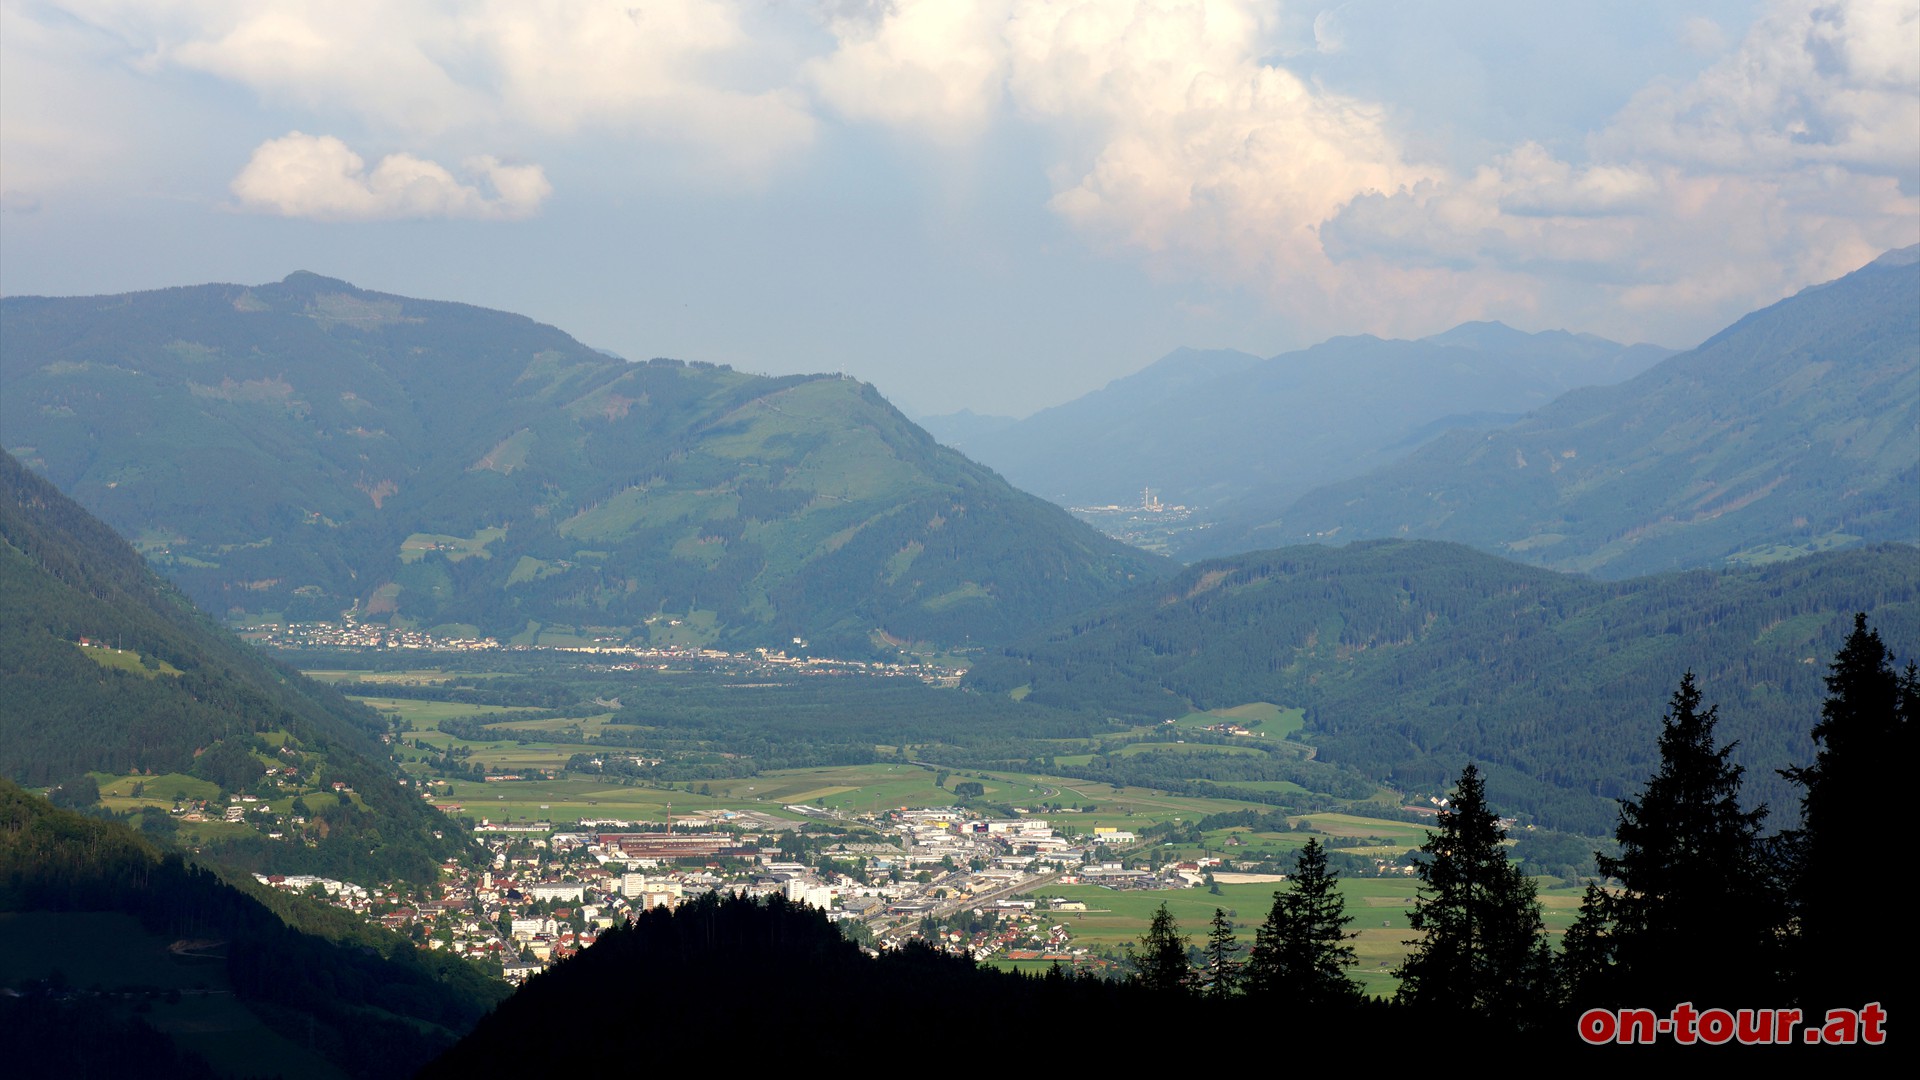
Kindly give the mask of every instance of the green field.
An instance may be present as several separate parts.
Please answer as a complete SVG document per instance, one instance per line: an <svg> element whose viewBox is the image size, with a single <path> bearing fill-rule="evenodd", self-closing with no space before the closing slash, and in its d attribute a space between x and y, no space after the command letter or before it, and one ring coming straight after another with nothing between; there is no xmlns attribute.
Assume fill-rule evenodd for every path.
<svg viewBox="0 0 1920 1080"><path fill-rule="evenodd" d="M447 680L452 675L444 669L429 668L387 671L335 669L320 669L304 670L303 674L318 681L330 684L345 682L404 685L430 685ZM506 677L506 673L492 672L460 672L459 677L465 679Z"/></svg>
<svg viewBox="0 0 1920 1080"><path fill-rule="evenodd" d="M436 730L440 720L456 717L483 716L493 717L515 715L533 717L542 711L534 709L419 700L415 699L356 696L353 698L380 712L411 722L417 729Z"/></svg>
<svg viewBox="0 0 1920 1080"><path fill-rule="evenodd" d="M1282 739L1304 727L1304 709L1288 708L1265 702L1254 702L1237 706L1187 714L1174 720L1176 726L1186 728L1202 728L1224 722L1233 722L1269 739Z"/></svg>
<svg viewBox="0 0 1920 1080"><path fill-rule="evenodd" d="M742 804L741 800L699 795L676 789L617 786L599 778L489 782L443 781L433 784L435 804L455 803L464 808L455 815L497 823L536 820L566 823L596 817L665 822L670 805L674 813L715 809L759 809L783 817L776 802L763 806Z"/></svg>
<svg viewBox="0 0 1920 1080"><path fill-rule="evenodd" d="M1173 742L1154 741L1128 743L1116 752L1121 756L1131 756L1144 753L1189 755L1198 756L1238 755L1262 756L1266 751L1252 746Z"/></svg>
<svg viewBox="0 0 1920 1080"><path fill-rule="evenodd" d="M1122 950L1139 942L1162 902L1177 921L1181 932L1196 945L1201 943L1216 909L1226 911L1241 949L1251 948L1256 930L1271 909L1273 893L1285 884L1220 884L1218 895L1204 889L1117 891L1096 885L1046 886L1033 895L1086 902L1087 912L1049 912L1046 919L1069 928L1073 946ZM1339 883L1351 921L1357 964L1351 971L1368 995L1390 996L1399 985L1390 972L1404 960L1414 934L1407 920L1420 885L1416 878L1342 878ZM1577 914L1581 890L1556 888L1541 892L1544 921L1555 945Z"/></svg>
<svg viewBox="0 0 1920 1080"><path fill-rule="evenodd" d="M753 777L675 783L671 788L619 785L599 777L482 782L459 780L434 782L435 803L460 803L465 815L473 818L564 821L603 816L662 820L668 803L678 810L729 808L758 810L782 817L797 817L778 808L798 802L858 815L904 808L954 805L953 784L971 779L984 784L987 799L1025 805L1057 802L1065 807L1094 806L1094 811L1057 814L1047 817L1059 831L1090 834L1096 825L1135 830L1167 820L1192 820L1214 812L1263 807L1231 801L1167 795L1133 787L1116 792L1107 787L1051 777L953 771L946 788L935 787L935 770L907 764L875 764L772 771ZM579 751L581 747L469 743L436 733L423 733L428 742L452 742L475 747L475 759L509 767L524 759L537 767Z"/></svg>
<svg viewBox="0 0 1920 1080"><path fill-rule="evenodd" d="M1275 883L1221 885L1219 895L1205 889L1120 891L1089 885L1047 887L1036 894L1086 902L1087 912L1049 912L1048 920L1067 926L1074 946L1122 950L1139 942L1160 905L1165 903L1183 934L1199 945L1217 908L1226 912L1242 950L1252 946L1256 931L1271 909ZM1418 883L1410 879L1342 879L1341 888L1354 921L1349 928L1361 934L1354 942L1359 963L1352 972L1370 994L1390 994L1397 984L1388 973L1407 955L1404 941L1412 935L1405 918Z"/></svg>
<svg viewBox="0 0 1920 1080"><path fill-rule="evenodd" d="M101 646L79 646L83 654L103 668L123 671L149 678L160 675L179 676L182 671L164 660L154 659L151 668L138 652Z"/></svg>
<svg viewBox="0 0 1920 1080"><path fill-rule="evenodd" d="M1317 813L1303 816L1315 831L1332 837L1378 838L1402 849L1417 848L1427 841L1428 828L1422 825L1333 813Z"/></svg>
<svg viewBox="0 0 1920 1080"><path fill-rule="evenodd" d="M1114 788L1094 781L993 770L953 770L945 788L934 787L935 770L910 765L881 763L772 773L749 778L694 781L693 788L711 795L688 794L682 781L671 794L656 787L624 787L600 777L481 783L458 781L436 785L436 802L458 802L469 817L563 820L600 816L663 819L668 799L680 808L736 807L762 809L796 801L845 812L866 813L900 807L951 805L953 784L969 780L982 783L987 801L1022 806L1058 805L1070 811L1056 816L1056 828L1089 835L1097 825L1136 831L1164 821L1189 821L1224 811L1273 808L1245 801L1174 795L1139 787ZM396 748L405 768L425 778L424 754L409 744L419 740L440 751L459 746L472 752L469 760L495 770L559 772L574 755L592 749L578 743L465 740L438 731L439 721L456 717L499 718L497 726L530 733L576 728L593 735L606 729L614 713L583 717L552 717L538 710L356 695L356 699L411 726ZM1123 754L1148 750L1206 753L1259 753L1255 748L1155 742L1126 745ZM416 671L356 680L363 682L432 682L445 676L440 672ZM317 674L338 681L356 678L356 673L324 671ZM1300 790L1293 785L1277 782L1261 785L1278 790ZM600 752L615 757L622 751L609 747Z"/></svg>
<svg viewBox="0 0 1920 1080"><path fill-rule="evenodd" d="M450 535L417 533L411 535L402 542L399 559L403 564L419 562L430 552L438 552L449 562L457 562L469 557L490 558L492 554L486 550L489 545L505 536L507 530L498 527L482 528L473 537L459 537Z"/></svg>
<svg viewBox="0 0 1920 1080"><path fill-rule="evenodd" d="M1203 848L1206 852L1237 860L1257 859L1267 855L1289 856L1300 849L1313 834L1305 832L1265 832L1242 828L1232 828L1212 831L1204 834Z"/></svg>

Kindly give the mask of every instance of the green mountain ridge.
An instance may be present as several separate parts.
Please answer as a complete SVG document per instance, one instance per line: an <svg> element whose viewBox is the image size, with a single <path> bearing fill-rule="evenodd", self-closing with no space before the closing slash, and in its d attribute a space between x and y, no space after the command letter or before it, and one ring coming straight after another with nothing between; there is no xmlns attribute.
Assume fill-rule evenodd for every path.
<svg viewBox="0 0 1920 1080"><path fill-rule="evenodd" d="M0 442L131 539L199 604L218 613L287 619L335 619L344 611L406 627L534 638L542 631L595 639L781 645L803 637L817 650L856 654L896 640L951 646L1006 639L1163 572L1156 560L1111 541L936 442L865 385L839 376L764 377L683 361L622 362L519 315L373 293L305 272L267 286L209 285L111 297L0 301Z"/></svg>
<svg viewBox="0 0 1920 1080"><path fill-rule="evenodd" d="M1851 544L1920 539L1920 267L1911 248L1750 314L1700 346L1617 386L1573 391L1500 431L1450 433L1374 473L1313 490L1277 516L1244 516L1221 526L1208 541L1210 552L1284 543L1396 536L1456 541L1538 565L1616 578L1684 567L1762 561Z"/></svg>
<svg viewBox="0 0 1920 1080"><path fill-rule="evenodd" d="M1340 548L1309 545L1198 563L1174 578L981 659L963 684L984 694L1024 690L1025 702L1148 720L1262 700L1303 708L1318 757L1412 792L1440 792L1467 760L1493 764L1499 803L1548 827L1597 836L1611 828L1615 799L1631 796L1650 771L1660 713L1684 671L1695 670L1708 701L1720 704L1723 736L1741 742L1736 759L1747 766L1747 795L1790 817L1798 799L1774 770L1812 760L1809 730L1820 715L1825 667L1861 610L1898 650L1920 644L1920 549L1895 544L1820 554L1764 567L1662 574L1611 583L1534 568L1449 543L1373 540Z"/></svg>
<svg viewBox="0 0 1920 1080"><path fill-rule="evenodd" d="M213 826L201 846L227 864L286 872L306 870L350 878L433 880L436 862L465 851L465 832L397 782L379 737L387 723L374 712L271 662L196 611L179 591L159 580L125 541L10 456L0 455L0 728L0 774L34 786L74 781L89 773L154 777L153 799L164 804L175 787L200 792L220 817L230 796L286 802L298 791L311 801L305 824L289 823L278 841L252 828ZM142 823L172 829L177 822L157 804ZM290 788L266 772L296 770Z"/></svg>

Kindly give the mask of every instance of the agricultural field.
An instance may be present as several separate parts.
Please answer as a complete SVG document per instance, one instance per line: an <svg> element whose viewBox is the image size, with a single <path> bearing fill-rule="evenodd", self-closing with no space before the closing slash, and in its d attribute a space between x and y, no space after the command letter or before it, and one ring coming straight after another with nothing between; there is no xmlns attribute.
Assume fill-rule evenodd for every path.
<svg viewBox="0 0 1920 1080"><path fill-rule="evenodd" d="M937 767L917 767L896 762L781 772L748 778L714 778L692 782L697 801L801 802L847 813L954 803L951 784L970 779L982 783L988 803L1081 810L1071 823L1084 831L1104 825L1133 831L1168 820L1190 820L1226 810L1263 809L1260 803L1179 795L1078 779L1005 770L954 769L945 789L932 784ZM494 771L560 773L574 756L588 751L617 757L624 751L579 742L602 735L616 720L615 712L560 716L542 709L354 694L354 698L392 719L399 736L394 749L403 766L423 779L431 777L430 758L450 750L465 753L465 761ZM536 812L545 817L569 814L616 816L609 806L665 809L657 788L625 788L603 777L569 778L540 781L439 781L433 789L475 814ZM456 674L437 668L381 672L318 669L308 673L327 682L430 687ZM1238 755L1261 753L1253 747L1133 741L1157 733L1150 726L1099 738L1101 744L1128 755L1150 750ZM1210 724L1237 713L1236 723L1262 723L1279 734L1299 711L1255 705L1194 716ZM440 731L442 721L482 719L492 730L515 738L471 740ZM568 739L541 740L540 732L567 733ZM1272 782L1274 790L1303 790L1283 782ZM673 785L684 797L688 784L681 780ZM876 746L891 754L898 746Z"/></svg>
<svg viewBox="0 0 1920 1080"><path fill-rule="evenodd" d="M780 807L798 804L850 815L956 803L955 785L978 782L980 805L1023 808L1046 815L1062 831L1087 836L1103 826L1140 834L1158 825L1189 826L1160 848L1159 860L1182 861L1210 856L1245 861L1277 860L1282 867L1310 836L1321 836L1331 850L1366 858L1397 860L1426 840L1426 825L1401 819L1396 793L1383 790L1344 802L1344 812L1290 780L1234 781L1250 798L1227 798L1060 776L1043 770L955 766L897 760L919 754L918 746L873 741L877 762L756 770L747 776L724 776L729 739L778 737L776 728L734 726L749 709L780 722L791 699L796 715L830 718L873 706L863 695L871 680L796 685L790 699L782 684L641 673L618 676L575 675L556 664L536 671L546 684L574 680L578 699L605 707L562 710L426 700L404 695L409 688L444 688L451 678L473 687L512 687L529 672L414 669L376 672L323 669L311 673L330 682L394 687L394 695L360 694L355 698L394 720L396 758L432 790L436 802L459 805L474 820L573 820L602 817L663 821L668 812L731 808L798 818ZM1312 747L1286 738L1301 730L1302 712L1264 702L1192 714L1166 722L1044 741L1061 767L1084 765L1098 751L1120 761L1147 753L1258 759L1279 740L1308 758ZM569 772L569 762L583 754L611 759L654 753L597 739L701 739L703 729L683 723L660 729L633 725L684 707L703 711L719 729L705 754L682 759L714 763L709 773L658 780L643 771L628 777ZM1288 826L1216 828L1196 835L1189 828L1210 815L1242 811L1268 817L1281 811ZM492 772L520 773L526 779L488 782L437 772L433 762L449 751ZM457 718L471 734L476 719L500 739L468 739L440 729ZM1318 800L1309 811L1288 812L1293 796ZM621 701L643 703L640 715L619 712ZM936 690L929 702L967 702ZM1237 725L1252 734L1223 735L1223 724ZM1170 737L1168 728L1193 733L1192 742ZM816 733L818 720L790 722Z"/></svg>
<svg viewBox="0 0 1920 1080"><path fill-rule="evenodd" d="M804 804L858 815L899 808L952 805L953 792L933 786L934 772L921 767L896 763L775 771L753 777L692 781L666 786L623 786L598 778L537 779L495 782L435 781L436 801L460 804L463 816L497 822L531 820L562 822L601 817L664 822L668 814L720 809L751 810L799 822L807 815L783 810L785 805Z"/></svg>
<svg viewBox="0 0 1920 1080"><path fill-rule="evenodd" d="M1256 702L1231 707L1187 714L1174 720L1175 725L1183 728L1202 729L1225 722L1237 724L1269 739L1282 739L1304 728L1304 710L1297 708L1286 708L1266 702Z"/></svg>
<svg viewBox="0 0 1920 1080"><path fill-rule="evenodd" d="M493 719L540 718L543 711L538 709L466 704L455 702L428 701L403 698L387 698L355 695L354 699L372 708L413 725L413 730L436 731L439 721L455 717L483 716Z"/></svg>
<svg viewBox="0 0 1920 1080"><path fill-rule="evenodd" d="M392 719L397 733L394 750L404 769L430 784L437 803L460 805L462 814L477 820L664 819L669 802L678 810L731 808L769 810L797 803L848 814L953 804L955 784L979 782L981 804L1047 812L1062 830L1088 835L1105 826L1138 834L1158 824L1192 824L1212 814L1236 811L1273 812L1270 802L1188 794L1016 769L985 769L892 761L757 771L748 776L710 775L653 780L645 772L628 777L570 773L568 764L581 754L609 759L642 756L642 751L597 741L648 732L611 708L635 695L595 685L580 696L610 703L609 711L593 712L439 701L402 696L405 687L438 688L454 677L474 686L511 685L509 674L419 669L382 672L317 669L315 677L364 689L392 685L395 696L357 694L356 699ZM1220 732L1201 732L1207 725L1237 724L1259 733L1224 743L1170 741L1164 725L1148 725L1048 743L1061 751L1099 749L1122 759L1149 752L1257 758L1266 752L1252 743L1299 730L1300 710L1256 703L1178 718L1172 725L1218 740ZM1328 837L1367 837L1379 841L1353 853L1394 857L1423 840L1424 832L1415 825L1325 813L1326 828L1278 833L1216 830L1197 843L1185 842L1167 852L1167 857L1287 855L1315 832ZM734 692L712 683L694 684L697 703L724 725ZM451 752L467 767L522 775L525 779L487 782L440 771L434 762ZM1309 794L1296 782L1244 781L1236 786L1280 797ZM498 739L470 739L441 730L441 723L459 719L468 735L478 720ZM671 705L682 683L671 676L653 676L650 690ZM916 747L874 743L874 753L891 758L916 754ZM729 757L722 741L704 759L720 765ZM1055 756L1062 765L1084 764L1091 754ZM766 694L765 684L744 684L748 693ZM678 727L661 737L688 738ZM470 681L482 675L503 680L499 683Z"/></svg>
<svg viewBox="0 0 1920 1080"><path fill-rule="evenodd" d="M1216 908L1227 914L1243 957L1272 906L1273 895L1284 883L1219 884L1217 893L1205 889L1116 891L1099 885L1047 886L1033 895L1086 903L1087 912L1048 912L1048 922L1068 926L1075 946L1119 952L1139 943L1163 902L1193 946L1201 946ZM1346 902L1357 962L1351 973L1368 995L1390 996L1399 984L1391 973L1408 955L1408 942L1414 935L1408 921L1420 883L1414 878L1344 878L1338 883ZM1554 947L1576 916L1582 890L1568 888L1541 891L1543 918Z"/></svg>
<svg viewBox="0 0 1920 1080"><path fill-rule="evenodd" d="M566 823L595 818L665 822L670 812L676 815L696 811L727 809L753 809L784 817L794 817L779 810L777 805L744 804L742 800L706 796L673 788L625 787L594 778L483 782L438 780L432 787L436 804L458 806L453 815L496 824L535 821Z"/></svg>
<svg viewBox="0 0 1920 1080"><path fill-rule="evenodd" d="M301 673L317 681L330 684L345 682L384 683L400 686L427 685L448 679L452 673L439 667L422 669L382 670L306 669ZM507 678L510 674L505 672L478 672L460 671L459 678L466 679Z"/></svg>

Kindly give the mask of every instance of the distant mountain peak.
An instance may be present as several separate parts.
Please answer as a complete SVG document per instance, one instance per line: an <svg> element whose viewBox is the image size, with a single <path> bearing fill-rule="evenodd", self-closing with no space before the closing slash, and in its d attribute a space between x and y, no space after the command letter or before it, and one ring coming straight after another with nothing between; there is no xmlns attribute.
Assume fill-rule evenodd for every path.
<svg viewBox="0 0 1920 1080"><path fill-rule="evenodd" d="M343 291L359 293L363 290L346 281L303 270L297 270L286 276L279 284L291 290L302 292Z"/></svg>
<svg viewBox="0 0 1920 1080"><path fill-rule="evenodd" d="M1887 251L1867 265L1881 267L1904 267L1920 261L1920 243L1902 248Z"/></svg>
<svg viewBox="0 0 1920 1080"><path fill-rule="evenodd" d="M1498 321L1470 321L1438 334L1432 335L1422 340L1447 346L1487 349L1510 349L1548 342L1563 342L1577 337L1564 330L1551 330L1535 332L1523 331ZM1590 344L1618 347L1617 343L1589 335L1578 335L1577 339Z"/></svg>
<svg viewBox="0 0 1920 1080"><path fill-rule="evenodd" d="M1428 340L1443 341L1458 338L1480 338L1491 335L1510 336L1527 336L1525 332L1517 330L1497 320L1472 320L1460 324L1446 331L1429 336Z"/></svg>

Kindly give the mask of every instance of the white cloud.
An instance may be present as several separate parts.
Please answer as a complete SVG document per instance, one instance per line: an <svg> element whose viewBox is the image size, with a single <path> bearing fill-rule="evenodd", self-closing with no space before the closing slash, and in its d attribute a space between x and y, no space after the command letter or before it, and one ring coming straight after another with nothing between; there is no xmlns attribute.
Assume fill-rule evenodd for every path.
<svg viewBox="0 0 1920 1080"><path fill-rule="evenodd" d="M1614 310L1594 317L1622 334L1697 333L1700 318L1723 319L1856 267L1883 250L1920 241L1920 201L1900 189L1920 165L1920 50L1897 47L1920 40L1920 14L1911 6L1867 0L1826 4L1784 0L1756 23L1735 50L1684 85L1647 87L1589 141L1589 162L1575 165L1532 143L1500 156L1473 174L1358 196L1320 229L1329 253L1355 273L1370 264L1413 263L1459 278L1507 276L1538 303L1559 281L1599 288Z"/></svg>
<svg viewBox="0 0 1920 1080"><path fill-rule="evenodd" d="M485 0L473 4L420 0L54 0L74 16L126 42L145 71L197 71L246 87L269 104L299 108L330 124L355 123L397 138L566 137L589 131L673 143L723 170L752 171L810 143L815 122L786 72L771 86L755 86L763 47L746 28L747 5L719 0Z"/></svg>
<svg viewBox="0 0 1920 1080"><path fill-rule="evenodd" d="M904 127L941 140L978 135L1002 99L1009 58L1005 31L1011 5L1002 1L972 4L908 2L877 9L857 8L836 13L827 20L838 45L831 55L812 60L805 73L820 98L843 116Z"/></svg>
<svg viewBox="0 0 1920 1080"><path fill-rule="evenodd" d="M1338 9L1327 9L1316 14L1312 27L1316 50L1322 53L1333 54L1344 50L1346 43Z"/></svg>
<svg viewBox="0 0 1920 1080"><path fill-rule="evenodd" d="M41 22L14 3L0 3L0 199L9 213L30 210L82 191L96 191L127 182L131 146L178 138L158 134L166 118L151 97L141 95L141 79L102 64L103 48L87 28L61 21Z"/></svg>
<svg viewBox="0 0 1920 1080"><path fill-rule="evenodd" d="M1725 31L1713 19L1697 16L1687 19L1681 27L1680 41L1695 53L1704 56L1715 56L1727 47Z"/></svg>
<svg viewBox="0 0 1920 1080"><path fill-rule="evenodd" d="M1651 158L1696 168L1753 171L1829 162L1872 171L1912 176L1920 167L1920 7L1909 0L1781 0L1754 26L1736 50L1683 86L1656 84L1640 92L1593 144L1596 155Z"/></svg>
<svg viewBox="0 0 1920 1080"><path fill-rule="evenodd" d="M923 0L899 0L877 11L832 21L840 46L809 70L825 101L848 118L885 124L917 137L981 130L1004 108L1051 134L1057 152L1051 208L1104 249L1143 249L1166 269L1233 281L1312 283L1327 265L1313 228L1358 194L1416 183L1429 174L1403 160L1377 105L1332 94L1263 59L1272 46L1275 5L1247 0L1037 0L974 7Z"/></svg>
<svg viewBox="0 0 1920 1080"><path fill-rule="evenodd" d="M741 171L762 168L809 144L815 123L801 94L789 86L790 72L775 72L776 85L759 90L734 85L753 74L758 47L744 25L741 5L705 0L637 4L591 0L489 0L462 20L462 33L496 73L495 91L503 109L518 122L534 129L562 135L594 127L692 146Z"/></svg>
<svg viewBox="0 0 1920 1080"><path fill-rule="evenodd" d="M285 216L330 221L362 221L407 218L518 219L533 215L552 190L538 165L506 165L489 156L472 157L463 164L475 182L463 183L440 164L403 153L388 154L369 172L363 159L337 137L308 135L297 131L261 144L230 187L244 208Z"/></svg>

